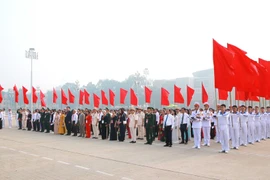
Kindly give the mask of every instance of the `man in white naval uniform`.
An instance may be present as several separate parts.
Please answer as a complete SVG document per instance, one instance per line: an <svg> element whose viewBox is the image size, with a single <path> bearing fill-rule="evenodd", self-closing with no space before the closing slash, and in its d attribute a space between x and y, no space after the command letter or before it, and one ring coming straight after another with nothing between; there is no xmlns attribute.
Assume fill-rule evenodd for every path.
<svg viewBox="0 0 270 180"><path fill-rule="evenodd" d="M93 109L92 118L92 123L93 133L93 137L91 138L95 139L98 139L98 129L99 115L97 112L97 109L95 108Z"/></svg>
<svg viewBox="0 0 270 180"><path fill-rule="evenodd" d="M12 128L12 113L11 109L9 109L8 114L8 120L9 128Z"/></svg>
<svg viewBox="0 0 270 180"><path fill-rule="evenodd" d="M266 128L266 135L269 140L270 136L270 106L267 106L267 113L266 111L267 115Z"/></svg>
<svg viewBox="0 0 270 180"><path fill-rule="evenodd" d="M255 137L254 137L256 141L256 142L260 142L261 138L261 116L259 111L259 107L257 106L255 106L255 110L254 114L255 113L254 117L255 123Z"/></svg>
<svg viewBox="0 0 270 180"><path fill-rule="evenodd" d="M193 112L192 110L191 118L193 131L194 137L194 144L193 148L195 148L200 149L201 137L201 132L202 122L201 124L202 119L202 115L199 109L199 104L197 101L194 105L195 110Z"/></svg>
<svg viewBox="0 0 270 180"><path fill-rule="evenodd" d="M204 137L204 141L203 146L208 146L209 148L210 144L210 136L211 120L210 122L211 118L211 114L209 110L209 105L207 101L205 104L204 102L204 108L205 108L203 112L202 123L203 133Z"/></svg>
<svg viewBox="0 0 270 180"><path fill-rule="evenodd" d="M253 112L252 106L248 106L248 143L250 144L254 144L255 140L254 134L255 136L255 131L254 116L255 116Z"/></svg>
<svg viewBox="0 0 270 180"><path fill-rule="evenodd" d="M240 128L239 125L240 119L240 115L239 113L236 105L235 104L232 108L232 113L230 115L230 119L229 119L231 126L232 129L231 130L232 147L233 149L237 149L238 151L239 145L239 136L240 138L239 133Z"/></svg>
<svg viewBox="0 0 270 180"><path fill-rule="evenodd" d="M222 148L221 153L228 153L229 149L229 134L228 123L230 115L230 113L228 112L226 112L226 105L224 104L221 105L221 110L217 115L217 122L220 134L220 140Z"/></svg>
<svg viewBox="0 0 270 180"><path fill-rule="evenodd" d="M130 114L128 115L129 119L129 125L131 137L131 142L129 143L136 143L136 133L138 120L138 116L139 115L135 114L135 109L133 108L130 109Z"/></svg>
<svg viewBox="0 0 270 180"><path fill-rule="evenodd" d="M265 111L264 107L261 107L261 138L262 140L266 140L266 128L267 118L268 116L266 112Z"/></svg>
<svg viewBox="0 0 270 180"><path fill-rule="evenodd" d="M241 107L240 118L240 144L241 146L245 146L246 148L247 144L248 129L247 124L249 115L248 114L246 111L246 106L242 105Z"/></svg>
<svg viewBox="0 0 270 180"><path fill-rule="evenodd" d="M141 108L138 108L138 114L137 112L138 120L138 138L136 139L143 140L144 138L144 116L145 118L144 111L143 113Z"/></svg>

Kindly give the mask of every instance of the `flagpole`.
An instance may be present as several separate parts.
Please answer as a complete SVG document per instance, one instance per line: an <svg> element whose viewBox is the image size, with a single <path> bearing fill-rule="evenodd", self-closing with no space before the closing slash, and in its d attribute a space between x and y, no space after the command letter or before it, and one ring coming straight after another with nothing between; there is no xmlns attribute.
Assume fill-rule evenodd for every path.
<svg viewBox="0 0 270 180"><path fill-rule="evenodd" d="M232 107L232 93L230 91L230 107Z"/></svg>
<svg viewBox="0 0 270 180"><path fill-rule="evenodd" d="M263 101L264 99L263 103L264 101L264 106L266 109L266 99L264 97Z"/></svg>
<svg viewBox="0 0 270 180"><path fill-rule="evenodd" d="M215 87L215 102L216 108L218 103L217 93L217 89Z"/></svg>
<svg viewBox="0 0 270 180"><path fill-rule="evenodd" d="M262 107L261 104L261 97L259 97L259 107L261 108Z"/></svg>

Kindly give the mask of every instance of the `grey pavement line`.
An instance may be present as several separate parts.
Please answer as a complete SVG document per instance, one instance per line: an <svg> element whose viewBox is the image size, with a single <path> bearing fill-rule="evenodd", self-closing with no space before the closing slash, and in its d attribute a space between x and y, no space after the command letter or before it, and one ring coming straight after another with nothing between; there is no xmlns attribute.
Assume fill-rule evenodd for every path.
<svg viewBox="0 0 270 180"><path fill-rule="evenodd" d="M132 179L124 177L120 178L123 180L132 180Z"/></svg>
<svg viewBox="0 0 270 180"><path fill-rule="evenodd" d="M114 174L110 174L102 171L97 170L94 172L108 176L114 176ZM91 169L83 166L78 165L74 165L74 167L79 168L85 170L89 170ZM38 155L29 153L24 151L17 151L23 154L25 154L33 156L38 157ZM5 146L1 146L0 148L12 150L16 151L15 149L6 147ZM69 165L71 164L63 161L56 161L56 162L67 165ZM53 161L53 159L48 157L40 157L43 159ZM126 180L130 180L132 179L126 178ZM124 178L126 177L122 177L122 179Z"/></svg>
<svg viewBox="0 0 270 180"><path fill-rule="evenodd" d="M53 161L53 159L48 157L42 157L42 159Z"/></svg>
<svg viewBox="0 0 270 180"><path fill-rule="evenodd" d="M56 161L59 163L67 165L69 165L71 164L63 161Z"/></svg>
<svg viewBox="0 0 270 180"><path fill-rule="evenodd" d="M83 166L75 165L75 167L86 170L90 170L91 169Z"/></svg>
<svg viewBox="0 0 270 180"><path fill-rule="evenodd" d="M193 174L184 172L171 170L165 169L163 169L146 165L138 164L130 162L129 162L107 158L102 157L89 154L79 153L81 152L75 152L67 150L59 149L54 147L50 147L42 145L37 145L39 146L51 149L54 149L59 151L72 153L75 154L79 154L85 156L89 156L94 158L106 160L108 161L112 161L125 164L134 165L134 166L143 167L156 170L160 170L161 171L174 173L178 174L182 174L196 177L208 179L219 180L216 178L212 177L208 177L200 175Z"/></svg>
<svg viewBox="0 0 270 180"><path fill-rule="evenodd" d="M95 172L105 175L109 176L113 176L115 175L107 173L105 172L96 170L98 171Z"/></svg>

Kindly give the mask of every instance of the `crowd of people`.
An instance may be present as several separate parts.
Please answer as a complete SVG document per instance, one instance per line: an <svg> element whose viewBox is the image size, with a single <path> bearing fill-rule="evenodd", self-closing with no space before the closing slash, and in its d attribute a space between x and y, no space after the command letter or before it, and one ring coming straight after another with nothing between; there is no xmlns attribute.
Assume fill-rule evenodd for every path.
<svg viewBox="0 0 270 180"><path fill-rule="evenodd" d="M199 149L203 146L210 147L210 139L215 139L216 143L221 143L221 153L228 153L230 149L238 150L240 146L245 146L270 138L270 107L265 108L256 106L255 107L243 105L239 107L235 105L227 108L225 104L217 105L216 109L210 108L208 103L204 103L201 109L199 103L194 103L194 110L183 108L178 108L172 109L164 108L160 110L149 107L147 109L135 108L126 109L122 108L117 110L101 109L83 109L71 110L69 106L62 110L58 110L46 108L36 109L33 114L28 109L21 109L17 110L17 124L19 130L24 130L57 134L71 136L69 135L87 138L98 139L123 142L126 138L130 139L130 143L136 143L137 140L146 140L145 144L150 145L156 140L165 142L164 147L172 147L173 143L188 144L191 138L194 138L194 144L193 148ZM4 127L5 123L5 109L0 110L0 128ZM8 112L8 123L10 129L12 122L12 113L10 109Z"/></svg>

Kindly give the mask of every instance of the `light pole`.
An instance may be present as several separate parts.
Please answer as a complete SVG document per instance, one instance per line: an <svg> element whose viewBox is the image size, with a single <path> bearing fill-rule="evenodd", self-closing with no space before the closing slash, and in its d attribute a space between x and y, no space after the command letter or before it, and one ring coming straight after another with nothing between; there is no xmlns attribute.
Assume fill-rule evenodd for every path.
<svg viewBox="0 0 270 180"><path fill-rule="evenodd" d="M30 86L31 92L31 99L30 101L31 113L33 113L33 93L32 89L33 85L33 59L38 59L38 53L34 51L36 50L33 48L29 48L29 51L26 50L25 52L25 56L26 58L30 58L31 60L31 86L30 84L31 88Z"/></svg>

